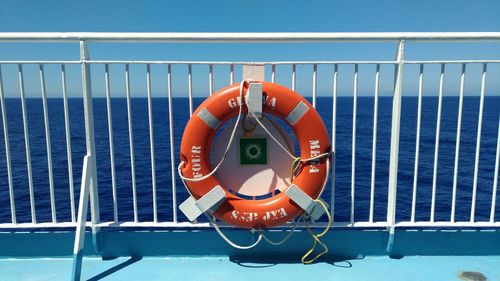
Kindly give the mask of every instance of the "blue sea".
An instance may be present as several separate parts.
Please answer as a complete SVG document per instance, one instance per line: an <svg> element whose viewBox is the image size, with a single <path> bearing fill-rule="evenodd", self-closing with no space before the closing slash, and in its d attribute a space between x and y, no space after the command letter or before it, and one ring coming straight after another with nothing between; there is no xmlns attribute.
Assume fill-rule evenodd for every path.
<svg viewBox="0 0 500 281"><path fill-rule="evenodd" d="M352 119L353 97L338 97L336 123L335 221L349 221L350 211ZM436 220L450 220L458 108L458 97L444 97L440 139L436 201ZM358 97L356 148L355 221L368 221L369 211L374 97ZM139 215L139 221L152 221L152 188L147 98L133 98L132 103L133 129ZM500 110L500 97L486 96L484 106L484 116L480 154L476 216L476 220L485 221L489 219L492 192L497 132ZM28 118L37 216L38 222L51 221L49 186L42 99L27 99ZM397 220L410 220L411 203L414 172L417 105L417 97L403 97L402 111L397 203ZM473 180L479 100L478 96L464 98L464 104L459 164L456 220L469 220ZM172 201L168 107L168 100L164 98L154 98L153 103L156 175L159 221L172 221ZM112 104L118 210L119 221L133 221L133 210L126 100L122 98L114 98ZM70 201L63 105L63 99L49 99L48 104L56 204L58 221L70 221ZM23 126L20 99L7 99L6 103L12 162L15 197L18 222L31 222ZM430 216L433 167L438 97L423 97L422 120L416 220L429 220ZM97 166L101 220L113 221L112 193L106 99L94 99L94 111L97 158ZM379 102L374 220L379 221L385 220L386 216L392 98L380 97ZM85 154L85 143L83 99L69 99L70 122L75 201L78 202L83 158ZM10 222L10 207L3 131L0 131L0 223ZM184 98L173 98L175 161L179 162L178 152L184 127L189 118L188 100ZM320 97L317 101L317 107L330 133L332 126L332 98ZM177 201L182 202L187 196L182 183L177 179ZM322 197L329 200L331 192L331 182ZM500 202L497 202L496 215L500 217ZM202 102L203 98L195 98L195 107ZM179 220L184 221L183 215L179 212Z"/></svg>

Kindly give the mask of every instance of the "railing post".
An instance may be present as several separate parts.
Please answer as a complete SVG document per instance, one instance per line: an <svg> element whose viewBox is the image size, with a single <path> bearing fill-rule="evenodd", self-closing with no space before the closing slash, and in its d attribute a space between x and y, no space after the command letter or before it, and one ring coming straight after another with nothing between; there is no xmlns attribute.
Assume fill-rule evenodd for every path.
<svg viewBox="0 0 500 281"><path fill-rule="evenodd" d="M388 193L387 218L389 237L387 245L387 251L391 253L394 241L396 207L397 186L398 166L399 143L400 135L400 122L401 110L402 90L404 59L404 48L405 44L404 40L401 40L397 52L397 63L395 69L395 82L393 99L392 114L391 136L390 159Z"/></svg>
<svg viewBox="0 0 500 281"><path fill-rule="evenodd" d="M92 179L90 182L90 193L91 213L92 227L94 246L97 246L96 236L99 230L97 226L100 222L97 176L96 167L96 161L94 129L93 111L91 87L90 73L90 69L87 61L89 60L88 49L85 41L80 41L80 55L81 63L82 85L82 90L84 106L86 145L87 154L91 163L90 178Z"/></svg>

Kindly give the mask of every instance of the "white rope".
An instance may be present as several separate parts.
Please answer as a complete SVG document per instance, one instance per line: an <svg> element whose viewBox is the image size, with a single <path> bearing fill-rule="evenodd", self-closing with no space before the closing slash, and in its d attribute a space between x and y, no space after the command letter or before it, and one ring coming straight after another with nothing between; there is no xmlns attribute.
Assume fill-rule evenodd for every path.
<svg viewBox="0 0 500 281"><path fill-rule="evenodd" d="M277 246L281 245L287 241L294 233L300 219L297 220L293 222L293 226L289 233L281 240L277 242L272 240L263 234L263 237L265 241L272 245Z"/></svg>
<svg viewBox="0 0 500 281"><path fill-rule="evenodd" d="M245 246L240 245L230 240L222 231L216 222L215 223L216 218L206 211L204 214L208 218L209 222L214 228L220 237L228 244L233 247L237 249L245 250L250 249L258 245L263 238L263 234L262 230L259 229L259 236L255 242L253 244ZM187 186L185 181L181 177L181 180L184 186L190 195L191 196L193 195L192 194Z"/></svg>
<svg viewBox="0 0 500 281"><path fill-rule="evenodd" d="M231 246L237 249L243 250L247 250L253 248L259 244L263 238L264 237L263 232L260 228L258 231L259 231L259 235L257 239L254 243L250 245L244 246L237 244L229 239L221 230L217 224L215 222L215 217L211 222L212 226L214 227L216 231L223 240Z"/></svg>
<svg viewBox="0 0 500 281"><path fill-rule="evenodd" d="M256 121L264 130L282 149L284 151L294 160L295 160L299 159L294 155L279 142L264 125L255 114L253 111L249 111L248 114L256 120Z"/></svg>
<svg viewBox="0 0 500 281"><path fill-rule="evenodd" d="M225 151L221 159L214 169L209 173L201 177L197 178L190 178L183 176L181 171L182 167L185 163L186 162L182 161L181 162L178 167L178 173L181 179L185 180L186 181L196 182L204 180L208 178L214 174L219 168L222 164L226 157L229 151L233 141L242 113L243 102L243 98L244 84L248 81L244 80L240 83L240 96L239 111L237 119L231 133L229 141Z"/></svg>
<svg viewBox="0 0 500 281"><path fill-rule="evenodd" d="M256 120L256 121L264 130L281 148L284 151L295 161L299 160L299 158L301 162L306 162L315 160L320 159L326 156L329 156L331 152L322 153L322 154L310 158L302 159L300 158L302 157L297 157L294 155L279 142L270 132L259 119L255 114L254 112L249 112L248 114Z"/></svg>

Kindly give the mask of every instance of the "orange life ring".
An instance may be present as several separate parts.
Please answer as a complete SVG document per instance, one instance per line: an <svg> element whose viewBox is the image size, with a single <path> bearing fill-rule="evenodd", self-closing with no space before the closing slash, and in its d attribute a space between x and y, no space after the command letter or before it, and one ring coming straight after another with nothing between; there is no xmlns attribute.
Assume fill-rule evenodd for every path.
<svg viewBox="0 0 500 281"><path fill-rule="evenodd" d="M205 100L197 109L187 124L182 139L180 157L185 164L179 169L185 177L196 178L211 172L210 155L211 146L217 131L221 125L237 115L239 111L240 85L236 84L222 89ZM302 209L297 205L283 192L269 198L258 200L250 200L241 198L231 193L213 175L200 181L186 181L187 187L195 199L199 199L217 185L221 186L226 192L226 198L212 215L224 222L243 228L266 228L281 225L303 213ZM274 83L260 82L263 88L263 112L277 116L287 122L292 128L299 143L301 158L306 159L330 152L331 148L328 132L319 114L306 99L295 92L285 87ZM317 160L301 163L301 169L292 182L312 198L316 199L320 196L327 177L327 156ZM207 115L212 122L207 122L207 118L200 118L200 114ZM247 113L247 107L243 105L242 111ZM244 91L248 90L248 85L244 85Z"/></svg>

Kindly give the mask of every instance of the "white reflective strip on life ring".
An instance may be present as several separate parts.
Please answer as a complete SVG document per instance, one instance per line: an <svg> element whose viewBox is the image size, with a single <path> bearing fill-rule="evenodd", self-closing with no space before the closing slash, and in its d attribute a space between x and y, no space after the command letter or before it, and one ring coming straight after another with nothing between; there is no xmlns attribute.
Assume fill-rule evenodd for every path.
<svg viewBox="0 0 500 281"><path fill-rule="evenodd" d="M207 193L198 200L191 196L181 204L180 203L179 208L186 217L191 221L193 221L199 216L203 213L209 210L216 211L211 208L217 207L225 198L225 192L221 186L217 185Z"/></svg>
<svg viewBox="0 0 500 281"><path fill-rule="evenodd" d="M301 119L309 109L309 108L304 102L300 101L291 112L287 115L285 119L292 125L294 125L297 121Z"/></svg>
<svg viewBox="0 0 500 281"><path fill-rule="evenodd" d="M309 215L315 220L319 219L326 211L312 198L296 185L292 184L285 192L286 195ZM322 200L323 203L328 204Z"/></svg>
<svg viewBox="0 0 500 281"><path fill-rule="evenodd" d="M200 119L204 121L207 125L213 129L215 129L220 125L220 121L209 111L205 108L202 108L197 115Z"/></svg>

